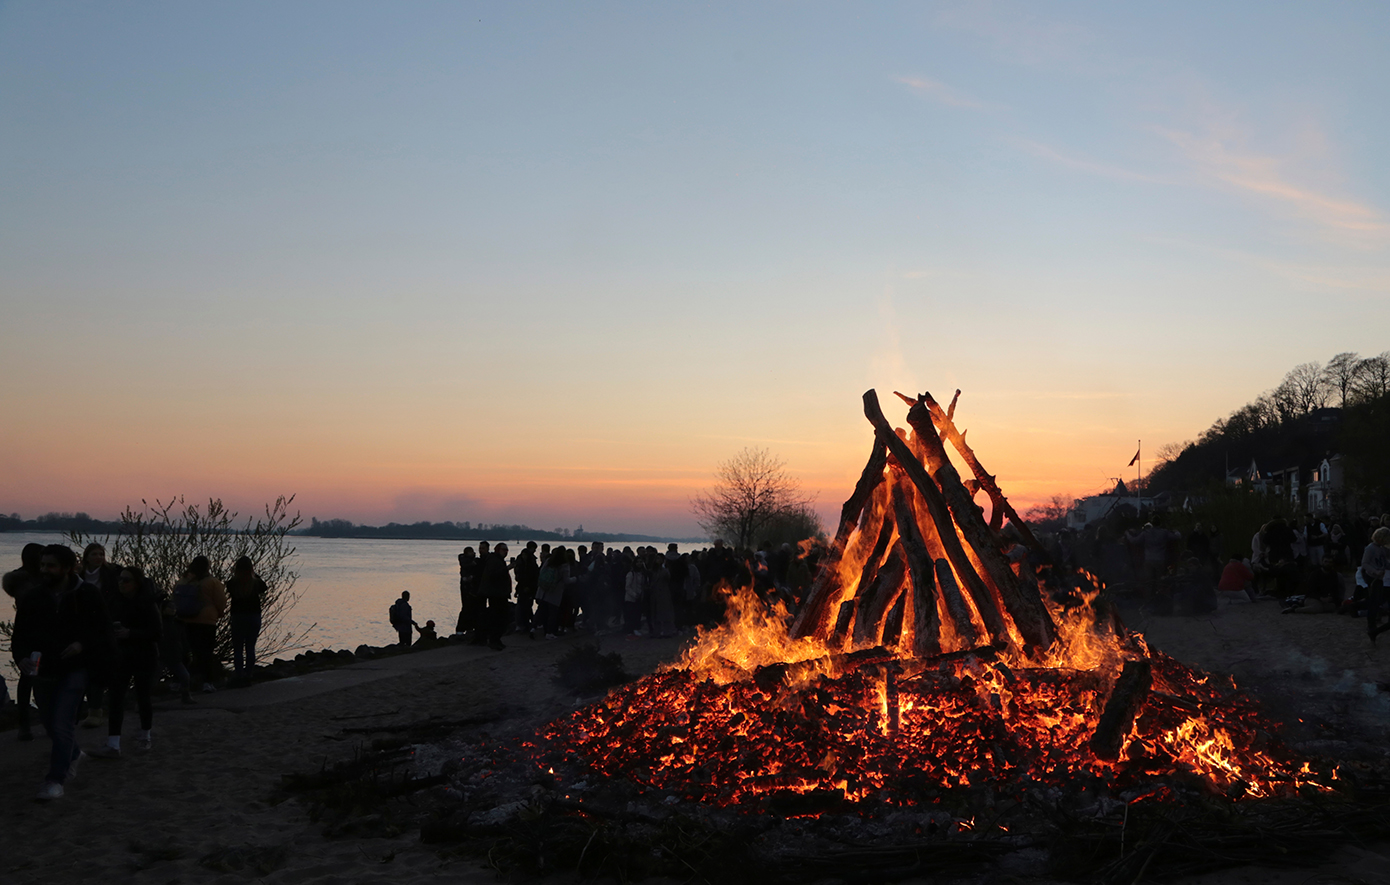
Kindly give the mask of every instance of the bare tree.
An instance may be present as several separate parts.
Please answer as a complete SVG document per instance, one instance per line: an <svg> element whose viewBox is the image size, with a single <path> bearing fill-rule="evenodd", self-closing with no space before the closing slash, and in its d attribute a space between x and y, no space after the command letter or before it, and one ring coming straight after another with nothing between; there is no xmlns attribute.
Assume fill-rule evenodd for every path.
<svg viewBox="0 0 1390 885"><path fill-rule="evenodd" d="M809 536L819 533L819 521L812 508L813 499L802 492L797 481L786 473L785 462L764 449L748 447L718 466L714 486L692 498L692 508L702 528L715 537L723 537L738 547L747 548L760 539L760 535L776 523L782 523L805 530Z"/></svg>
<svg viewBox="0 0 1390 885"><path fill-rule="evenodd" d="M1320 363L1310 362L1295 366L1273 392L1274 401L1282 420L1300 417L1326 405L1330 394L1330 389Z"/></svg>
<svg viewBox="0 0 1390 885"><path fill-rule="evenodd" d="M1361 361L1361 369L1357 382L1357 394L1362 399L1376 399L1390 394L1390 351L1385 351L1378 355Z"/></svg>
<svg viewBox="0 0 1390 885"><path fill-rule="evenodd" d="M1364 361L1355 352L1342 352L1331 358L1324 369L1325 382L1336 397L1336 406L1345 407L1353 400Z"/></svg>
<svg viewBox="0 0 1390 885"><path fill-rule="evenodd" d="M1024 517L1028 523L1044 530L1054 531L1065 527L1067 515L1075 505L1076 501L1075 497L1069 493L1064 495L1054 495L1046 502L1033 506L1025 512Z"/></svg>

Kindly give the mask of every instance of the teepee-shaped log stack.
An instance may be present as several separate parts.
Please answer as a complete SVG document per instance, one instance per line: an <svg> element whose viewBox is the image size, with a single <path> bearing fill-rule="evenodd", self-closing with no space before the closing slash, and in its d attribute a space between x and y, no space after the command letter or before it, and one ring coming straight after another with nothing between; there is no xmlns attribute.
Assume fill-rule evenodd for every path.
<svg viewBox="0 0 1390 885"><path fill-rule="evenodd" d="M1002 549L998 529L1008 515L1030 547L1038 544L954 426L955 399L946 411L927 393L913 399L900 395L910 406L906 420L912 432L895 431L883 415L875 390L864 393L864 411L875 432L874 450L853 492L844 506L831 550L791 628L794 637L820 637L832 645L865 648L887 643L921 658L987 645L1014 648L1030 658L1050 647L1056 636L1054 625L1035 583L1019 581ZM963 481L948 457L942 439L949 440L975 476ZM991 498L991 525L973 499L982 490Z"/></svg>

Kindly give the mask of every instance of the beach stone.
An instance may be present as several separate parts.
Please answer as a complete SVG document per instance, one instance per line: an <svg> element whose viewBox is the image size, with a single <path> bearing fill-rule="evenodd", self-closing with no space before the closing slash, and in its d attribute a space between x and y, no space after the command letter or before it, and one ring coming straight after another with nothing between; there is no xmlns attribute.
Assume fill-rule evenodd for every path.
<svg viewBox="0 0 1390 885"><path fill-rule="evenodd" d="M356 649L354 653L355 658L362 660L367 660L376 657L376 650L370 646L365 644L361 644Z"/></svg>

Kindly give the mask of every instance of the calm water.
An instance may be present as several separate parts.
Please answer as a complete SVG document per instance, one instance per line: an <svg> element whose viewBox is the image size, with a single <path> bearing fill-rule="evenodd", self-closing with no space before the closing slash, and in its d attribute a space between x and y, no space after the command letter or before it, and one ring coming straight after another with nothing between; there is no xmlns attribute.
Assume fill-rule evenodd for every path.
<svg viewBox="0 0 1390 885"><path fill-rule="evenodd" d="M457 554L466 546L477 546L477 541L323 539L304 537L294 538L297 554L295 566L301 575L294 589L301 597L284 626L301 629L313 626L306 641L308 648L355 648L358 644L385 645L395 641L395 634L387 620L387 609L403 590L410 591L415 621L423 625L428 618L436 621L442 635L452 632L459 610ZM8 571L19 566L21 548L27 543L62 543L62 535L46 533L0 533L0 571ZM0 593L0 621L13 619L12 599ZM513 555L524 546L523 542L508 542ZM683 544L678 547L684 552L704 545Z"/></svg>

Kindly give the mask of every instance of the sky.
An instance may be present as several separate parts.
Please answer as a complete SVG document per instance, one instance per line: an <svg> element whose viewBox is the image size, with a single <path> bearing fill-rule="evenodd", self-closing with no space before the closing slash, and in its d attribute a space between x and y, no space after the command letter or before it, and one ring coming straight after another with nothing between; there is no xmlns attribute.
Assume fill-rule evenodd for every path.
<svg viewBox="0 0 1390 885"><path fill-rule="evenodd" d="M1389 5L1377 3L355 3L0 3L0 512L84 511L107 517L142 499L216 496L247 513L283 493L307 516L371 523L451 520L688 536L698 533L689 503L722 461L749 445L780 456L829 518L850 491L873 442L859 396L876 387L892 421L905 423L891 391L962 394L958 421L1017 506L1096 491L1129 474L1133 452L1191 438L1304 362L1390 350Z"/></svg>

